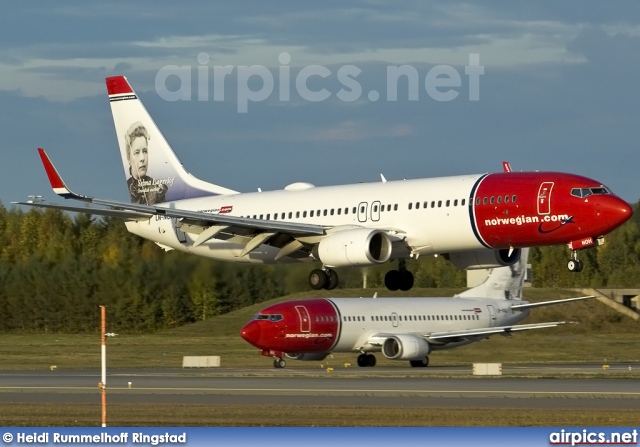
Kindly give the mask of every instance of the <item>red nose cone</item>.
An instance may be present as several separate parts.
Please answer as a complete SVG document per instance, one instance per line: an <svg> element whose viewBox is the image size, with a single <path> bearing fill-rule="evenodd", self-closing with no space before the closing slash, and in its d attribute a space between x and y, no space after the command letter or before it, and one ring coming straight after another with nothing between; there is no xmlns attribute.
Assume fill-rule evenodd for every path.
<svg viewBox="0 0 640 447"><path fill-rule="evenodd" d="M260 324L256 321L252 321L245 325L242 329L240 333L241 337L246 341L251 344L257 347L260 339L261 331Z"/></svg>
<svg viewBox="0 0 640 447"><path fill-rule="evenodd" d="M628 203L621 199L617 197L612 197L612 200L606 206L606 214L608 219L610 223L616 227L618 227L631 218L633 211L632 207Z"/></svg>

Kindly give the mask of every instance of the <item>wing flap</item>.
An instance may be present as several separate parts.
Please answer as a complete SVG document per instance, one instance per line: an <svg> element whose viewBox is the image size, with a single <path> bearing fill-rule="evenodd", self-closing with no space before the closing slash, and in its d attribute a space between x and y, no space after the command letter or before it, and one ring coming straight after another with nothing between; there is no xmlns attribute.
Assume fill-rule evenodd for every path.
<svg viewBox="0 0 640 447"><path fill-rule="evenodd" d="M441 340L449 338L458 338L486 336L497 334L505 334L518 331L556 327L557 326L568 322L563 321L558 322L550 322L519 325L479 328L475 329L439 332L435 332L424 335L425 339L430 340Z"/></svg>

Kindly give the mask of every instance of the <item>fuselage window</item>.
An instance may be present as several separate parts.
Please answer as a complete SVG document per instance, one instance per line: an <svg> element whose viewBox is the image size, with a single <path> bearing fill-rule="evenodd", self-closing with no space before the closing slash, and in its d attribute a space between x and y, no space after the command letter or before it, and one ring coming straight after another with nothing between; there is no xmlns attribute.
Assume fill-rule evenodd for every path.
<svg viewBox="0 0 640 447"><path fill-rule="evenodd" d="M330 211L330 215L334 215L334 209L331 209Z"/></svg>
<svg viewBox="0 0 640 447"><path fill-rule="evenodd" d="M503 197L499 196L497 198L497 202L499 205L502 201L502 198Z"/></svg>
<svg viewBox="0 0 640 447"><path fill-rule="evenodd" d="M274 213L274 220L277 220L278 218L278 214L276 213Z"/></svg>
<svg viewBox="0 0 640 447"><path fill-rule="evenodd" d="M414 204L410 203L408 205L408 209L411 210L412 209L412 205Z"/></svg>
<svg viewBox="0 0 640 447"><path fill-rule="evenodd" d="M353 209L352 213L355 214L356 214L356 207L353 207Z"/></svg>
<svg viewBox="0 0 640 447"><path fill-rule="evenodd" d="M361 206L360 211L361 213L365 213L365 206Z"/></svg>
<svg viewBox="0 0 640 447"><path fill-rule="evenodd" d="M342 209L340 208L337 209L337 214L340 215L341 215Z"/></svg>
<svg viewBox="0 0 640 447"><path fill-rule="evenodd" d="M391 204L390 204L388 205L387 206L387 211L391 211Z"/></svg>
<svg viewBox="0 0 640 447"><path fill-rule="evenodd" d="M516 201L516 197L517 199L516 195L513 195L511 201L513 202L511 203L515 203Z"/></svg>
<svg viewBox="0 0 640 447"><path fill-rule="evenodd" d="M345 207L344 212L345 215L349 214L348 213L348 207Z"/></svg>
<svg viewBox="0 0 640 447"><path fill-rule="evenodd" d="M306 218L307 216L307 211L304 211L303 214L303 218Z"/></svg>
<svg viewBox="0 0 640 447"><path fill-rule="evenodd" d="M425 201L423 203L423 208L427 208L428 207L428 203L429 202Z"/></svg>
<svg viewBox="0 0 640 447"><path fill-rule="evenodd" d="M310 213L310 217L314 217L314 210L311 210Z"/></svg>
<svg viewBox="0 0 640 447"><path fill-rule="evenodd" d="M476 205L480 205L481 200L480 198L476 198Z"/></svg>
<svg viewBox="0 0 640 447"><path fill-rule="evenodd" d="M397 211L398 209L398 205L396 204L394 204L394 211Z"/></svg>
<svg viewBox="0 0 640 447"><path fill-rule="evenodd" d="M493 204L494 203L494 199L493 195L490 199L490 204Z"/></svg>
<svg viewBox="0 0 640 447"><path fill-rule="evenodd" d="M419 209L420 207L420 203L418 202L416 202L416 209Z"/></svg>
<svg viewBox="0 0 640 447"><path fill-rule="evenodd" d="M379 211L378 210L378 206L376 205L374 205L373 210L375 212Z"/></svg>
<svg viewBox="0 0 640 447"><path fill-rule="evenodd" d="M509 202L509 197L507 194L504 199L504 202L507 203Z"/></svg>
<svg viewBox="0 0 640 447"><path fill-rule="evenodd" d="M488 200L485 196L483 199L483 204L486 205L488 201Z"/></svg>
<svg viewBox="0 0 640 447"><path fill-rule="evenodd" d="M465 204L465 199L462 199L461 204L461 206L464 206Z"/></svg>
<svg viewBox="0 0 640 447"><path fill-rule="evenodd" d="M454 201L454 205L452 206L458 206L458 201L456 198Z"/></svg>
<svg viewBox="0 0 640 447"><path fill-rule="evenodd" d="M298 210L296 213L296 218L299 218L300 217L300 213Z"/></svg>
<svg viewBox="0 0 640 447"><path fill-rule="evenodd" d="M435 208L435 201L432 201L431 204L431 208Z"/></svg>
<svg viewBox="0 0 640 447"><path fill-rule="evenodd" d="M289 212L288 214L288 218L291 219L292 217L292 212Z"/></svg>
<svg viewBox="0 0 640 447"><path fill-rule="evenodd" d="M324 209L323 212L323 216L327 216L327 209Z"/></svg>
<svg viewBox="0 0 640 447"><path fill-rule="evenodd" d="M450 200L447 200L446 203L446 207L449 207L450 205Z"/></svg>
<svg viewBox="0 0 640 447"><path fill-rule="evenodd" d="M283 211L281 214L281 219L285 219L286 215L285 211L284 213Z"/></svg>
<svg viewBox="0 0 640 447"><path fill-rule="evenodd" d="M442 200L438 201L438 207L439 209L442 205L442 201L440 201Z"/></svg>

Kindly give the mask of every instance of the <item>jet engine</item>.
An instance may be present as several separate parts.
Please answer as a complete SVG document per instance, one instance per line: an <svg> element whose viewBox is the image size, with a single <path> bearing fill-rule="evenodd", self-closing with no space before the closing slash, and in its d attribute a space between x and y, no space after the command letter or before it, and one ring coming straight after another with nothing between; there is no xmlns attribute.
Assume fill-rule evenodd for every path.
<svg viewBox="0 0 640 447"><path fill-rule="evenodd" d="M405 334L388 337L384 342L382 348L382 352L385 357L391 360L420 360L425 359L430 352L430 345L424 338L413 335Z"/></svg>
<svg viewBox="0 0 640 447"><path fill-rule="evenodd" d="M392 252L392 243L388 235L384 232L379 230L363 228L344 230L324 237L317 246L314 254L326 267L337 267L368 266L374 264L381 264L389 260Z"/></svg>
<svg viewBox="0 0 640 447"><path fill-rule="evenodd" d="M467 269L471 270L478 269L488 269L514 265L520 260L521 253L521 249L513 249L509 256L509 249L490 250L486 250L479 250L463 252L450 253L447 258L459 269Z"/></svg>
<svg viewBox="0 0 640 447"><path fill-rule="evenodd" d="M297 360L308 361L319 361L323 360L327 357L328 353L287 353L284 355L288 358Z"/></svg>

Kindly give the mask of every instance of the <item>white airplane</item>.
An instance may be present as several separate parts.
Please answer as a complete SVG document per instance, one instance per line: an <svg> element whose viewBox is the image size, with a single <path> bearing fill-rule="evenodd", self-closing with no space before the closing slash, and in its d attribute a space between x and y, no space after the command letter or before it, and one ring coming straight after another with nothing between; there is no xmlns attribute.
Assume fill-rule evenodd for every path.
<svg viewBox="0 0 640 447"><path fill-rule="evenodd" d="M339 281L334 268L373 265L398 260L398 268L390 270L385 277L385 285L391 290L409 290L413 285L413 275L406 269L405 260L425 255L445 255L459 268L470 269L513 265L520 257L520 247L568 244L572 252L569 270L580 271L583 265L577 258L577 250L601 244L603 235L618 227L632 216L632 208L598 181L577 175L553 172L511 172L506 163L505 172L389 182L382 176L382 182L322 187L315 187L308 183L293 183L278 191L243 193L197 179L187 172L125 78L119 75L106 80L111 107L131 203L100 199L74 193L67 186L43 150L39 152L54 192L65 198L88 202L105 208L67 206L31 201L14 203L124 218L130 232L153 241L166 250L178 250L215 259L244 263L277 263L319 261L323 268L311 271L308 284L315 289L334 289Z"/></svg>
<svg viewBox="0 0 640 447"><path fill-rule="evenodd" d="M593 298L589 296L535 303L522 300L522 290L528 252L525 248L519 261L515 265L493 269L483 283L451 298L316 298L282 302L263 309L241 330L241 336L252 345L260 349L262 355L274 357L274 366L279 369L286 366L285 358L322 361L329 353L347 352L358 353L357 363L359 367L375 366L377 360L372 352L381 352L387 359L408 361L412 367L426 367L429 363L429 354L433 351L458 347L485 339L495 334L509 335L518 331L554 327L566 322L561 321L533 324L515 324L528 316L531 308Z"/></svg>

